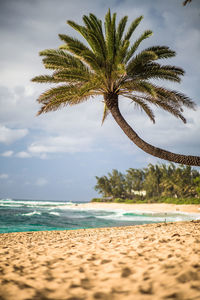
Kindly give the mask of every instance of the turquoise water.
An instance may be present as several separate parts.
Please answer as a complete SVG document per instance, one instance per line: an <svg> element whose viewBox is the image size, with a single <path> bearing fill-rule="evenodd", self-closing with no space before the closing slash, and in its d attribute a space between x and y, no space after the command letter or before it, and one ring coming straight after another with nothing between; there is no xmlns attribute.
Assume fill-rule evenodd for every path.
<svg viewBox="0 0 200 300"><path fill-rule="evenodd" d="M107 211L90 209L80 209L77 202L75 207L72 202L56 201L42 201L24 200L2 199L0 201L0 233L33 231L52 230L70 230L84 228L94 228L107 227L124 226L145 224L163 222L170 222L200 219L200 213L198 214L177 213L177 212L168 213L140 212L136 211L128 212L121 210L111 210Z"/></svg>

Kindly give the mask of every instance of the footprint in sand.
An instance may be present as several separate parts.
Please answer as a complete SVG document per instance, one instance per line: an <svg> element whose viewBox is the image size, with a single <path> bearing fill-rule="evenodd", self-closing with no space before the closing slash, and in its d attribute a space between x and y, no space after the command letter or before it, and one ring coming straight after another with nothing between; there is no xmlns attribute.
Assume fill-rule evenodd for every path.
<svg viewBox="0 0 200 300"><path fill-rule="evenodd" d="M147 282L142 283L144 284L139 285L138 289L141 294L153 294L153 285L151 281Z"/></svg>
<svg viewBox="0 0 200 300"><path fill-rule="evenodd" d="M79 270L80 273L84 273L84 268L82 267L80 267Z"/></svg>
<svg viewBox="0 0 200 300"><path fill-rule="evenodd" d="M93 286L90 280L88 279L90 278L84 278L80 280L80 284L82 288L87 290L92 288Z"/></svg>
<svg viewBox="0 0 200 300"><path fill-rule="evenodd" d="M192 270L187 270L189 271L183 272L176 277L178 278L176 278L178 282L182 283L186 283L186 282L194 280L195 281L196 281L200 279L200 275L196 272Z"/></svg>
<svg viewBox="0 0 200 300"><path fill-rule="evenodd" d="M65 299L68 300L84 300L84 299L79 297L73 296Z"/></svg>
<svg viewBox="0 0 200 300"><path fill-rule="evenodd" d="M94 299L107 300L112 300L111 296L103 292L97 292L93 294Z"/></svg>
<svg viewBox="0 0 200 300"><path fill-rule="evenodd" d="M21 275L23 275L24 271L24 267L23 266L19 266L15 265L13 267L13 271L18 274Z"/></svg>
<svg viewBox="0 0 200 300"><path fill-rule="evenodd" d="M101 264L106 264L112 261L108 259L103 259L101 262Z"/></svg>
<svg viewBox="0 0 200 300"><path fill-rule="evenodd" d="M121 273L121 277L125 278L131 275L132 274L132 270L130 268L126 267L124 268L123 268Z"/></svg>

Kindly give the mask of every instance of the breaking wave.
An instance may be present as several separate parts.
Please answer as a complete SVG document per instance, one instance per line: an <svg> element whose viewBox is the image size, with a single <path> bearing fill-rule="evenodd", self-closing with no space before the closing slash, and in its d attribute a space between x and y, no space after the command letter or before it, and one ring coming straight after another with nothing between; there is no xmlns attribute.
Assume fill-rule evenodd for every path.
<svg viewBox="0 0 200 300"><path fill-rule="evenodd" d="M128 212L124 210L101 210L90 208L85 208L68 201L42 201L24 200L2 199L0 201L0 233L10 232L52 230L66 230L84 228L90 228L109 227L122 226L146 224L152 223L184 221L196 220L200 219L200 213L187 213L177 212L161 213L142 211L130 211Z"/></svg>

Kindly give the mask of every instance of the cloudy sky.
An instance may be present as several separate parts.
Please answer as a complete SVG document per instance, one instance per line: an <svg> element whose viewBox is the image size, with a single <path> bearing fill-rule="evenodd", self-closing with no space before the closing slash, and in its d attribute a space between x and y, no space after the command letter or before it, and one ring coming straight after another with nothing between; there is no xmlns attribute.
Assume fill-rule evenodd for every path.
<svg viewBox="0 0 200 300"><path fill-rule="evenodd" d="M0 198L8 197L22 199L76 200L88 201L97 195L93 188L96 182L95 177L103 175L115 168L123 172L129 168L141 168L160 161L143 152L130 142L117 126L110 116L101 127L101 121L103 109L102 99L98 97L78 106L68 107L60 111L36 117L39 106L36 99L47 86L29 82L31 78L37 75L48 73L43 68L38 52L48 48L58 48L62 43L58 37L58 33L65 33L79 37L65 22L70 19L80 23L83 15L92 12L102 19L110 6L112 12L117 12L118 19L127 14L129 18L129 22L141 15L145 16L135 34L136 39L145 29L153 29L154 35L144 42L140 49L153 45L167 45L177 52L177 56L166 63L182 67L186 72L181 84L175 84L163 83L163 85L185 93L197 103L197 111L185 110L184 114L188 120L186 125L167 113L157 110L156 124L152 124L146 117L131 104L122 102L121 109L126 118L142 138L148 142L165 149L186 154L200 155L200 95L199 91L200 49L200 0L194 0L186 7L182 7L182 0L83 0L16 0L0 0L0 34L1 38L0 73Z"/></svg>

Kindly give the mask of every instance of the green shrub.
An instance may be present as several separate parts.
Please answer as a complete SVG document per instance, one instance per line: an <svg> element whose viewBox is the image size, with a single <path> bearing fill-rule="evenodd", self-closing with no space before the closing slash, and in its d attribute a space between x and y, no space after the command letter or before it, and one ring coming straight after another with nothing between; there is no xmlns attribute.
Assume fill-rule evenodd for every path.
<svg viewBox="0 0 200 300"><path fill-rule="evenodd" d="M200 198L181 198L165 197L154 197L149 199L148 203L160 203L177 204L200 204Z"/></svg>
<svg viewBox="0 0 200 300"><path fill-rule="evenodd" d="M101 198L94 198L90 201L93 202L103 202L103 199Z"/></svg>
<svg viewBox="0 0 200 300"><path fill-rule="evenodd" d="M119 198L115 198L114 201L116 203L122 203L126 200Z"/></svg>
<svg viewBox="0 0 200 300"><path fill-rule="evenodd" d="M154 197L147 199L143 199L140 197L135 198L131 199L127 199L117 198L112 199L94 198L90 201L92 202L109 202L120 203L133 204L152 203L158 203L177 204L179 205L184 204L200 204L200 198L182 198L164 197L160 197L156 196L158 197Z"/></svg>

